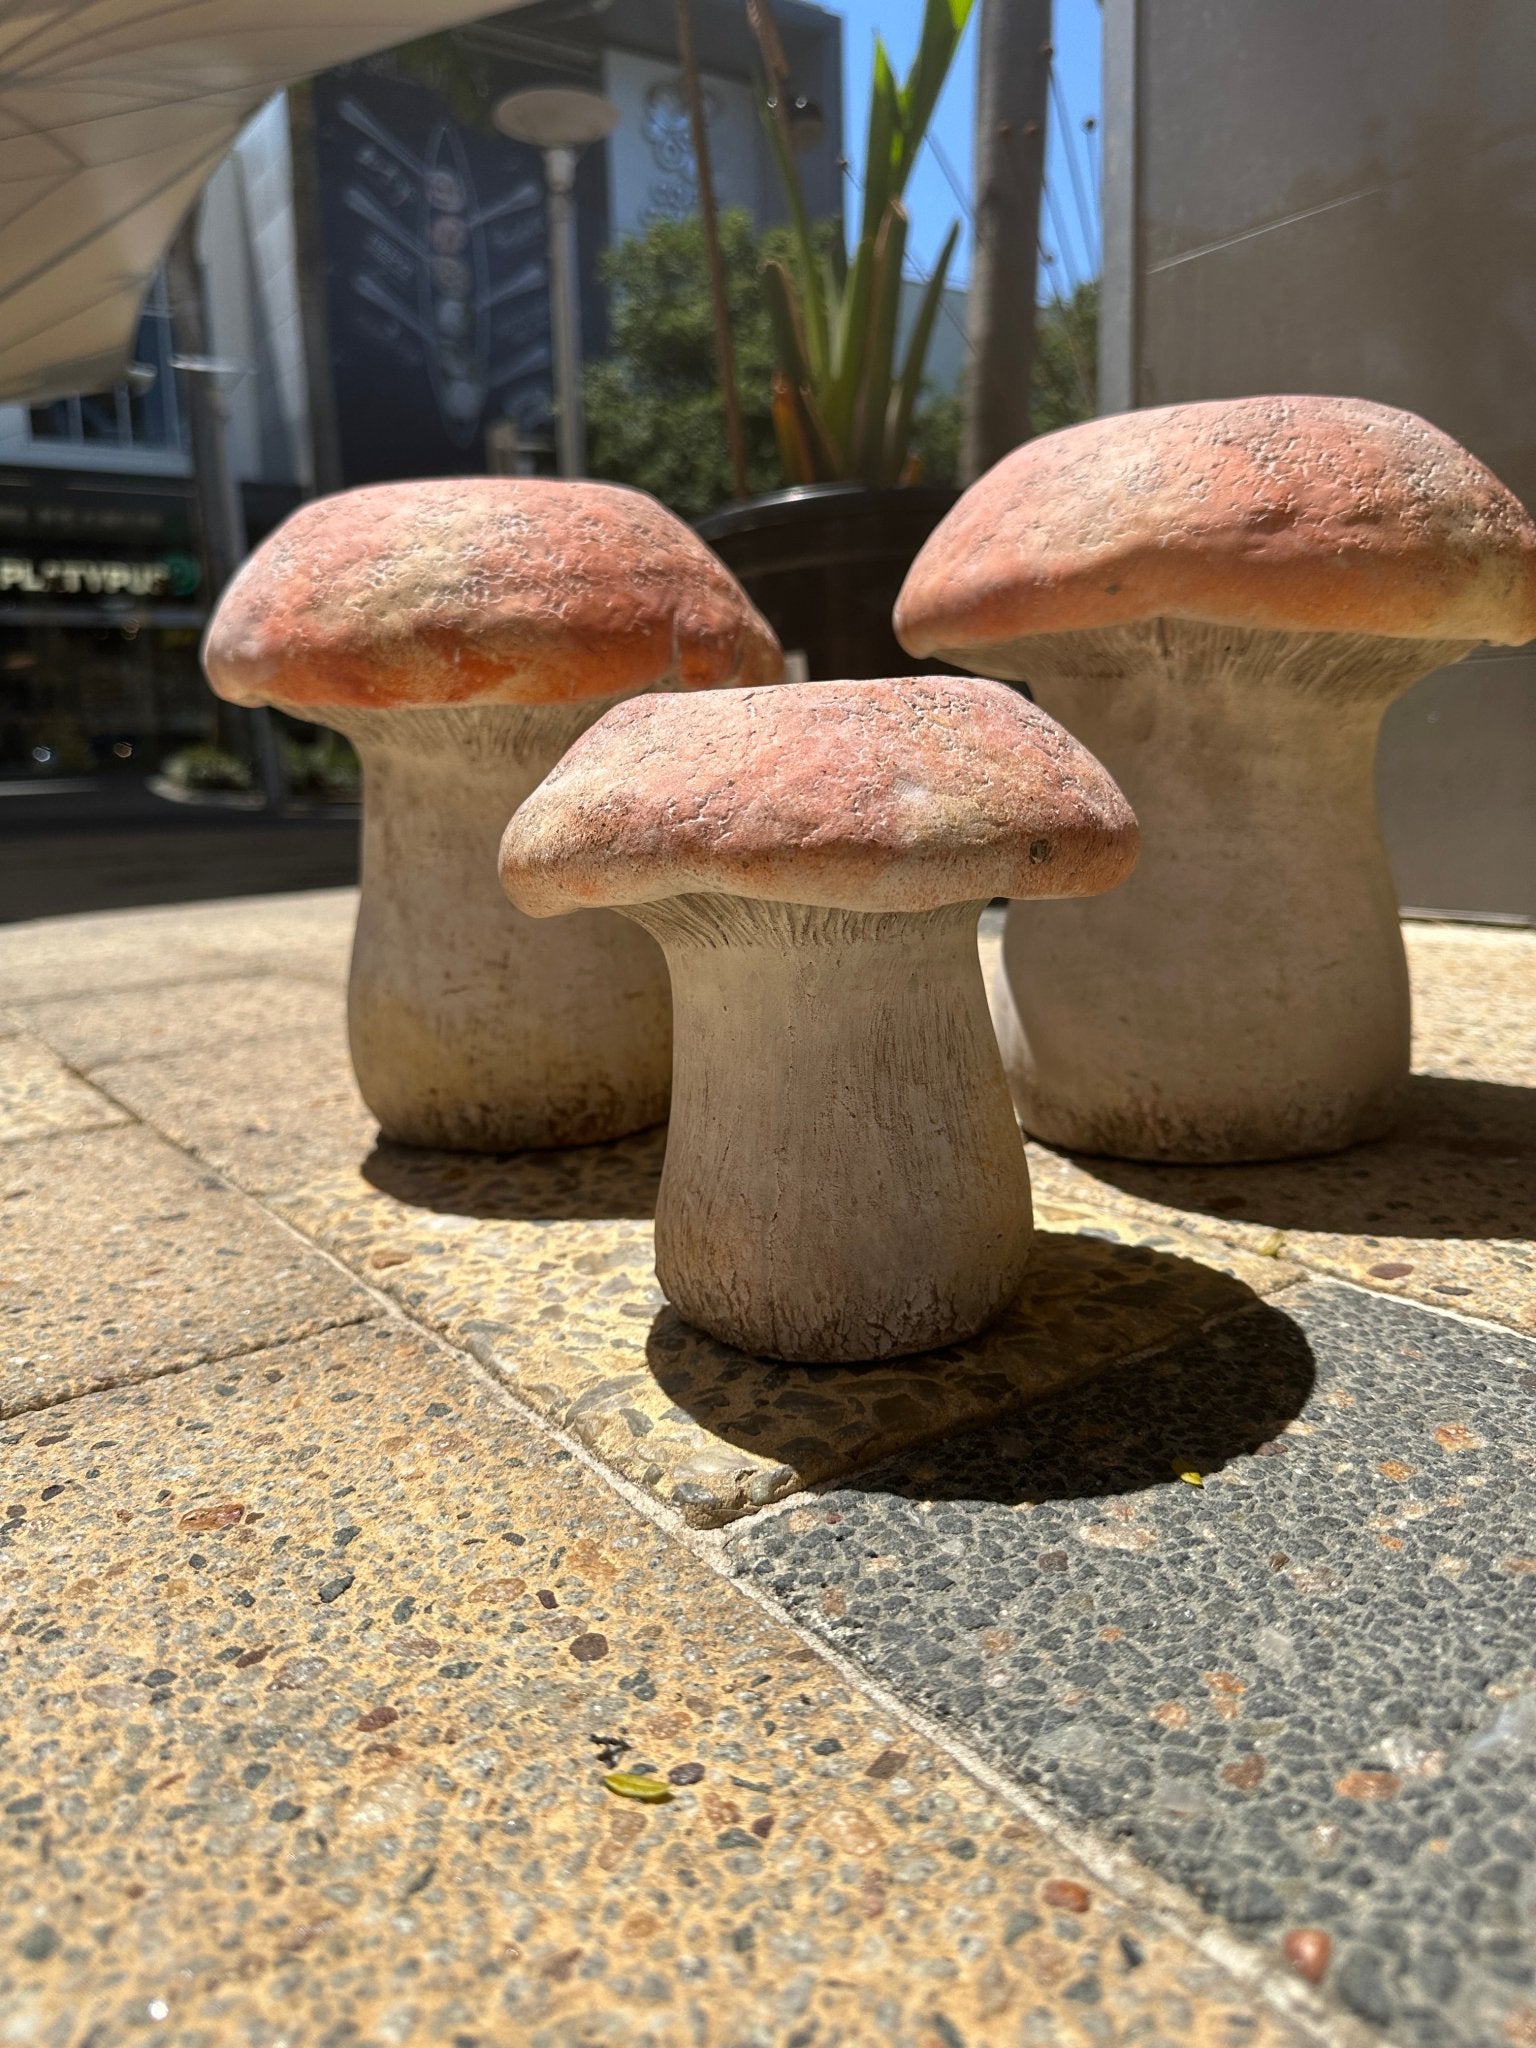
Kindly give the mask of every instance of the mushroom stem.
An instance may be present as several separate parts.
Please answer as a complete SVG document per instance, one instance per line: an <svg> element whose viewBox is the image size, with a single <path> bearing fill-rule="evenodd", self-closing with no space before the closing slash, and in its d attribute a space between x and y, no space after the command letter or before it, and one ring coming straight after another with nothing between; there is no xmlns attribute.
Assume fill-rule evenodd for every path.
<svg viewBox="0 0 1536 2048"><path fill-rule="evenodd" d="M1040 703L1106 764L1135 809L1142 831L1142 861L1127 883L1103 898L1014 903L1006 918L1002 969L991 992L1000 1044L1024 1128L1049 1142L1094 1154L1191 1163L1277 1158L1339 1148L1383 1133L1396 1117L1409 1069L1409 993L1396 896L1377 822L1372 776L1377 734L1387 704L1421 675L1467 653L1469 643L1254 631L1161 619L1147 624L1031 638L1017 655Z"/></svg>
<svg viewBox="0 0 1536 2048"><path fill-rule="evenodd" d="M1033 1234L1028 1169L987 1013L976 948L977 903L918 913L868 913L702 894L625 907L662 944L671 971L676 1029L672 1118L656 1216L657 1278L679 1313L724 1341L754 1353L802 1361L865 1360L935 1347L971 1335L1005 1308L1020 1286Z"/></svg>
<svg viewBox="0 0 1536 2048"><path fill-rule="evenodd" d="M528 918L511 905L497 883L497 849L508 818L578 735L607 708L606 701L570 706L485 705L377 711L328 706L322 715L357 745L364 776L362 888L348 991L349 1036L360 1091L386 1136L407 1144L474 1150L556 1147L611 1139L655 1123L666 1115L670 1060L670 1003L664 962L650 939L611 911L585 911L555 922Z"/></svg>

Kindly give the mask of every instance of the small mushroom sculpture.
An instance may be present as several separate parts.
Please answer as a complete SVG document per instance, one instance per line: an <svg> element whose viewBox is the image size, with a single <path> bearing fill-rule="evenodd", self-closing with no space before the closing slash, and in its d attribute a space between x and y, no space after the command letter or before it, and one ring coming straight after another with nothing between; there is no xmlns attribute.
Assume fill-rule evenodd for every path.
<svg viewBox="0 0 1536 2048"><path fill-rule="evenodd" d="M979 912L993 895L1075 894L1113 887L1135 861L1136 823L1110 778L1080 745L1037 709L997 684L927 678L808 684L637 699L613 709L577 743L512 819L502 845L501 878L516 904L535 917L612 905L660 940L672 975L675 1023L673 1109L656 1217L656 1268L661 1287L684 1318L745 1351L802 1361L859 1360L921 1350L973 1334L1018 1292L1033 1235L1028 1170L987 1011L975 937Z"/></svg>
<svg viewBox="0 0 1536 2048"><path fill-rule="evenodd" d="M1418 678L1487 642L1518 643L1536 634L1536 525L1475 457L1418 417L1362 400L1304 395L1192 404L1109 417L1032 441L1009 455L964 495L915 560L894 615L903 646L991 676L1029 682L1038 701L1101 757L1137 810L1145 853L1130 885L1102 903L1020 904L1009 912L993 1010L1022 1123L1040 1138L1092 1153L1193 1163L1275 1158L1343 1147L1387 1130L1398 1111L1409 1068L1409 993L1396 898L1376 819L1372 763L1386 706Z"/></svg>
<svg viewBox="0 0 1536 2048"><path fill-rule="evenodd" d="M777 641L724 567L687 528L642 492L588 483L467 477L364 488L303 506L253 554L227 589L207 634L203 661L216 692L242 705L267 704L340 730L358 746L364 777L362 888L349 987L349 1037L360 1090L388 1138L467 1151L559 1146L613 1138L665 1117L670 1073L670 1003L664 959L634 924L597 911L553 929L518 915L496 885L496 851L506 819L582 730L617 698L655 688L683 691L777 678L783 668Z"/></svg>

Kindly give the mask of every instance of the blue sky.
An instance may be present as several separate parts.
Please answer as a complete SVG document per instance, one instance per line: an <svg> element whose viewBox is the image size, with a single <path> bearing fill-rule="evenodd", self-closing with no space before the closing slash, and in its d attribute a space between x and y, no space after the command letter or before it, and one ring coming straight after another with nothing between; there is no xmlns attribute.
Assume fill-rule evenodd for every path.
<svg viewBox="0 0 1536 2048"><path fill-rule="evenodd" d="M844 146L856 171L862 166L874 37L883 34L898 76L904 76L917 46L923 0L823 0L844 19ZM1088 177L1081 120L1100 113L1100 8L1097 0L1055 0L1054 39L1057 77L1068 114L1080 184ZM1060 222L1059 230L1047 209L1041 225L1045 247L1057 257L1056 276L1065 286L1097 271L1098 247L1088 250L1054 101L1048 133L1048 176ZM969 200L971 196L977 2L937 112L933 132ZM962 211L933 150L928 149L915 170L906 195L912 222L908 267L926 275L951 221ZM961 284L969 275L970 236L965 226L951 276ZM1085 190L1090 233L1096 238L1095 187ZM1049 294L1049 276L1042 274L1042 297Z"/></svg>

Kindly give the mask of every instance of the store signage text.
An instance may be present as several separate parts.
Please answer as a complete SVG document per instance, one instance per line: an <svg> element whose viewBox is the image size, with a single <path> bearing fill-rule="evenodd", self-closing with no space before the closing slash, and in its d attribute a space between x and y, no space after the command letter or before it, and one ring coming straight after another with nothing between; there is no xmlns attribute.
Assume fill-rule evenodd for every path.
<svg viewBox="0 0 1536 2048"><path fill-rule="evenodd" d="M0 555L0 596L13 592L57 596L98 596L117 595L140 599L190 596L200 582L200 571L194 557L179 554L156 559L132 561L71 558L38 559L26 556Z"/></svg>

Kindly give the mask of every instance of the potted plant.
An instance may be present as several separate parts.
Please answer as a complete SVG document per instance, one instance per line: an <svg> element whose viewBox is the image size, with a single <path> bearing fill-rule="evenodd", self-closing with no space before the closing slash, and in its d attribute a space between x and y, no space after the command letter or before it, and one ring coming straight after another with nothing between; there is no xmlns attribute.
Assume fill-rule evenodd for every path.
<svg viewBox="0 0 1536 2048"><path fill-rule="evenodd" d="M858 238L850 254L840 226L810 223L783 106L784 64L763 8L751 9L773 93L764 114L790 216L793 257L765 263L762 275L775 338L773 422L787 489L709 515L698 529L743 583L788 650L803 650L812 676L855 677L909 672L914 665L893 640L889 614L914 554L955 499L951 488L922 484L911 440L927 355L959 229L953 225L923 291L904 350L899 335L908 218L902 196L971 10L972 0L927 0L918 50L906 80L898 83L882 40L876 41Z"/></svg>

